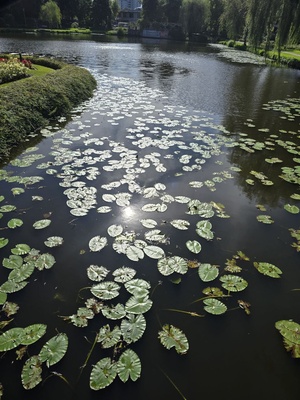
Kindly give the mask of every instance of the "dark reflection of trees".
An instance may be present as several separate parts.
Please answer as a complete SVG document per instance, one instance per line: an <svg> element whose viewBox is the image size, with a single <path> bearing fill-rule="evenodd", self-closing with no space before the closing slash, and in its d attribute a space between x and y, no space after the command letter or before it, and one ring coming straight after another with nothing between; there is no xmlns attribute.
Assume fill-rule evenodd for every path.
<svg viewBox="0 0 300 400"><path fill-rule="evenodd" d="M255 68L251 67L240 68L232 81L232 95L228 97L228 101L232 103L226 108L230 111L224 116L223 125L233 134L246 133L248 138L261 142L267 141L274 144L269 147L274 149L255 150L255 153L249 153L239 147L233 148L228 155L229 162L242 170L238 175L236 182L242 189L249 199L271 206L277 206L280 201L290 201L289 196L297 190L297 186L286 182L279 177L282 166L294 166L293 158L295 156L276 144L275 140L269 135L278 135L278 139L285 141L291 141L299 144L299 139L294 135L281 133L280 130L292 131L297 132L299 127L299 121L288 121L282 118L284 112L263 109L264 105L275 100L285 100L290 97L299 97L299 78L294 71L264 67ZM268 179L275 183L271 186L264 185L250 173L251 169L266 175ZM284 162L277 164L269 164L264 159L277 157ZM246 183L246 179L253 179L256 184L252 186ZM260 132L261 128L267 128L270 132ZM253 126L248 127L247 118Z"/></svg>

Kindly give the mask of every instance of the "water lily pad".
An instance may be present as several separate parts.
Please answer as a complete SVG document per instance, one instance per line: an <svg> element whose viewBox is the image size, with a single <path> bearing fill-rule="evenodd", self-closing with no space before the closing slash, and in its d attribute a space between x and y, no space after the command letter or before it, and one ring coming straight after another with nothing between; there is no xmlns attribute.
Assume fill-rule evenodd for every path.
<svg viewBox="0 0 300 400"><path fill-rule="evenodd" d="M44 362L46 362L46 365L49 367L59 362L64 356L67 350L68 346L68 338L66 334L64 333L60 333L53 337L49 340L47 342L42 348L39 354L40 359Z"/></svg>
<svg viewBox="0 0 300 400"><path fill-rule="evenodd" d="M0 248L2 248L6 246L9 242L9 239L5 238L1 237L3 238L0 238Z"/></svg>
<svg viewBox="0 0 300 400"><path fill-rule="evenodd" d="M125 308L123 304L117 303L119 304L113 305L109 305L111 306L106 305L102 307L101 311L103 315L104 316L108 319L115 320L121 319L125 317L126 313Z"/></svg>
<svg viewBox="0 0 300 400"><path fill-rule="evenodd" d="M197 254L201 252L202 247L200 243L198 241L194 240L188 240L186 243L186 247L193 253Z"/></svg>
<svg viewBox="0 0 300 400"><path fill-rule="evenodd" d="M109 270L103 266L91 265L87 268L87 274L90 280L94 281L99 282L105 279L109 272Z"/></svg>
<svg viewBox="0 0 300 400"><path fill-rule="evenodd" d="M43 220L36 221L33 225L34 228L37 229L43 229L47 227L51 224L51 220L49 219L41 219Z"/></svg>
<svg viewBox="0 0 300 400"><path fill-rule="evenodd" d="M168 350L174 347L177 353L180 354L186 354L189 348L189 345L188 340L185 334L178 328L172 325L166 324L165 324L162 329L158 334L158 337L162 345Z"/></svg>
<svg viewBox="0 0 300 400"><path fill-rule="evenodd" d="M280 278L282 273L282 272L279 268L272 264L265 262L254 262L253 264L256 269L261 273L270 277L275 278Z"/></svg>
<svg viewBox="0 0 300 400"><path fill-rule="evenodd" d="M207 298L209 299L204 299L203 302L205 305L204 307L205 311L206 311L211 314L218 315L224 314L227 310L227 306L223 303L217 299L211 298Z"/></svg>
<svg viewBox="0 0 300 400"><path fill-rule="evenodd" d="M137 297L142 297L142 298L148 295L151 287L150 283L142 279L132 279L124 284L125 287L128 292L133 295Z"/></svg>
<svg viewBox="0 0 300 400"><path fill-rule="evenodd" d="M42 362L39 357L40 356L33 356L26 360L26 361L22 369L21 378L23 387L27 390L32 389L38 385L42 380L42 367L41 369Z"/></svg>
<svg viewBox="0 0 300 400"><path fill-rule="evenodd" d="M25 280L31 276L34 271L35 268L33 264L28 263L24 263L26 264L23 264L19 267L18 268L14 268L10 273L8 277L8 280L16 282L21 282Z"/></svg>
<svg viewBox="0 0 300 400"><path fill-rule="evenodd" d="M248 284L248 282L244 279L236 275L225 275L219 278L222 283L222 287L226 289L231 292L237 292L242 291L247 288Z"/></svg>
<svg viewBox="0 0 300 400"><path fill-rule="evenodd" d="M12 229L14 229L23 225L23 221L22 220L17 218L12 218L14 219L9 220L7 224L8 227Z"/></svg>
<svg viewBox="0 0 300 400"><path fill-rule="evenodd" d="M267 215L259 215L255 218L257 218L257 222L258 221L265 224L270 224L274 223L274 220L272 220L271 216Z"/></svg>
<svg viewBox="0 0 300 400"><path fill-rule="evenodd" d="M13 293L21 290L29 283L26 281L16 282L14 281L9 280L5 282L0 286L0 291L6 293Z"/></svg>
<svg viewBox="0 0 300 400"><path fill-rule="evenodd" d="M293 321L289 320L280 320L275 323L275 326L283 337L284 343L286 350L291 352L293 357L296 358L300 358L300 325L297 323Z"/></svg>
<svg viewBox="0 0 300 400"><path fill-rule="evenodd" d="M96 236L89 241L89 247L91 251L96 252L101 251L107 244L107 239L106 237Z"/></svg>
<svg viewBox="0 0 300 400"><path fill-rule="evenodd" d="M180 230L187 230L189 228L190 224L187 220L177 219L178 220L174 220L170 221L170 224L174 227Z"/></svg>
<svg viewBox="0 0 300 400"><path fill-rule="evenodd" d="M91 372L90 379L90 388L93 390L99 390L104 388L110 385L114 380L117 374L117 363L113 362L109 357L106 357L97 362L94 366Z"/></svg>
<svg viewBox="0 0 300 400"><path fill-rule="evenodd" d="M118 361L117 365L117 369L118 375L121 380L123 383L127 382L129 378L133 381L135 381L140 377L141 373L141 364L140 360L138 356L133 350L129 349L126 349L121 355Z"/></svg>
<svg viewBox="0 0 300 400"><path fill-rule="evenodd" d="M19 346L21 344L23 332L25 330L22 328L17 327L9 330L0 335L0 351L8 351Z"/></svg>
<svg viewBox="0 0 300 400"><path fill-rule="evenodd" d="M145 331L146 327L146 320L143 314L128 314L125 319L122 320L121 325L121 330L123 337L124 341L129 344L138 341L143 335Z"/></svg>
<svg viewBox="0 0 300 400"><path fill-rule="evenodd" d="M21 345L29 345L34 343L40 339L46 332L47 326L44 324L35 324L28 326L25 329L24 327L21 340Z"/></svg>
<svg viewBox="0 0 300 400"><path fill-rule="evenodd" d="M137 314L143 314L150 310L153 304L152 300L150 300L148 296L142 297L131 296L125 305L125 309L128 313Z"/></svg>
<svg viewBox="0 0 300 400"><path fill-rule="evenodd" d="M153 246L149 245L143 249L144 253L149 257L153 259L159 259L164 257L165 255L165 253L163 249L157 246Z"/></svg>
<svg viewBox="0 0 300 400"><path fill-rule="evenodd" d="M284 209L290 213L294 214L298 214L300 211L299 207L295 206L296 205L285 204L284 207Z"/></svg>
<svg viewBox="0 0 300 400"><path fill-rule="evenodd" d="M110 300L118 296L119 294L120 287L117 283L110 281L105 281L95 285L91 287L91 292L94 296L103 300Z"/></svg>
<svg viewBox="0 0 300 400"><path fill-rule="evenodd" d="M35 262L35 267L39 270L47 269L51 269L56 262L54 256L48 253L44 253L44 254L39 255Z"/></svg>
<svg viewBox="0 0 300 400"><path fill-rule="evenodd" d="M117 269L113 272L114 280L115 282L124 283L130 280L135 276L136 272L133 268L131 268L123 266Z"/></svg>
<svg viewBox="0 0 300 400"><path fill-rule="evenodd" d="M107 231L109 235L109 236L114 237L119 236L123 231L123 227L120 225L112 225L108 227Z"/></svg>
<svg viewBox="0 0 300 400"><path fill-rule="evenodd" d="M29 253L31 249L27 244L17 244L12 250L11 248L11 253L15 255L24 255Z"/></svg>
<svg viewBox="0 0 300 400"><path fill-rule="evenodd" d="M208 282L213 280L219 275L219 271L218 266L207 263L201 263L198 269L198 273L201 280L205 282Z"/></svg>
<svg viewBox="0 0 300 400"><path fill-rule="evenodd" d="M44 244L48 247L50 248L55 247L61 246L63 244L64 240L62 237L58 236L50 236L52 237L48 237L46 241L44 241Z"/></svg>
<svg viewBox="0 0 300 400"><path fill-rule="evenodd" d="M107 325L102 326L99 331L97 342L101 343L102 348L109 348L114 346L120 341L121 337L121 332L120 328L116 325L111 331L109 324L105 324Z"/></svg>

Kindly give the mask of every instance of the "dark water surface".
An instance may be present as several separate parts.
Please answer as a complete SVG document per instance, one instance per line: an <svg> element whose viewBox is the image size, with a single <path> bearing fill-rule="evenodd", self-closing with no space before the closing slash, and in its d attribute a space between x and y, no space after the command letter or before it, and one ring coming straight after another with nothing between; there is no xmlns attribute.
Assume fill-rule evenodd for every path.
<svg viewBox="0 0 300 400"><path fill-rule="evenodd" d="M0 211L1 236L10 242L0 250L1 260L9 257L14 246L21 243L54 256L56 262L52 268L34 272L23 290L8 294L8 300L21 307L7 329L41 323L48 325L46 335L29 347L22 360L16 360L15 349L2 354L0 359L1 381L4 388L4 399L125 399L142 400L189 399L258 399L289 400L300 396L300 364L285 350L281 336L275 327L276 321L291 319L299 323L300 279L300 259L290 229L300 230L300 214L287 211L285 205L300 207L298 183L288 182L282 178L282 167L293 167L299 183L300 148L299 109L300 71L274 68L257 63L231 61L220 47L155 41L129 42L96 36L86 40L67 38L42 38L29 35L25 37L0 37L0 52L30 53L51 55L89 69L99 83L93 98L76 109L66 121L62 119L50 125L28 143L29 147L0 171L0 196L4 197L0 205L13 205L17 208L11 212ZM88 279L87 268L91 265L103 266L110 271L104 281L113 281L112 272L123 266L135 269L136 277L151 283L150 298L153 302L151 309L145 313L146 329L140 340L127 346L138 354L142 367L141 377L135 382L122 383L118 377L109 387L96 392L89 388L91 369L101 358L113 356L113 348L103 349L98 342L89 356L97 331L107 323L113 329L122 320L109 320L98 314L82 329L61 318L76 313L92 295L88 288L97 283ZM112 225L120 225L132 238L130 245L155 246L163 249L165 257L178 256L190 261L218 265L219 275L213 281L202 282L195 267L184 274L162 275L157 268L158 260L146 255L137 261L118 247L118 240L107 232ZM28 357L38 354L42 345L59 332L67 333L69 340L68 350L63 360L49 368L43 366L43 382L31 390L22 389L21 368ZM202 291L208 287L222 288L220 278L231 273L224 269L233 258L242 271L233 273L249 283L244 291L230 292L230 297L218 298L229 308L222 316L205 312ZM163 324L170 324L184 331L189 343L188 354L178 355L174 348L166 350L157 339ZM281 269L282 275L278 280L259 273L252 262L269 262ZM213 239L208 241L196 233L196 223L208 219L212 225ZM182 196L212 208L212 214L194 214ZM88 242L97 235L107 239L107 245L100 251L92 251ZM60 247L49 248L43 243L51 236L60 236L65 240ZM126 303L130 296L123 287L118 297L106 304ZM195 255L187 248L186 241L195 240L201 244L201 251ZM11 218L21 218L23 226L13 229L5 229ZM51 224L43 229L34 229L33 224L41 219L51 219ZM163 237L161 242L147 236L152 229L158 229ZM0 271L1 284L6 281L10 270L3 267ZM250 304L250 316L239 306L238 299ZM140 222L146 219L154 220L158 225L150 229ZM265 224L256 220L259 215L269 216L273 223ZM174 225L174 220L184 220L188 229L182 230ZM249 262L236 257L239 250L248 255ZM24 193L14 195L12 188L25 188ZM38 177L36 181L24 184L25 177ZM186 312L198 313L202 317L192 316ZM277 157L281 162L267 162ZM113 357L119 359L122 350ZM179 276L182 282L173 282Z"/></svg>

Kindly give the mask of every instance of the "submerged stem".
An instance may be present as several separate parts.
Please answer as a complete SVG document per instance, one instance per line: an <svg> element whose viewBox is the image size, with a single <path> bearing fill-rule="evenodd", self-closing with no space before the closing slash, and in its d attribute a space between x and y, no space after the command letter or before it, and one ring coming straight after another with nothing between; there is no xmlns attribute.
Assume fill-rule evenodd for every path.
<svg viewBox="0 0 300 400"><path fill-rule="evenodd" d="M173 386L182 398L183 400L187 400L187 399L182 393L178 387L176 385L166 373L162 370L161 370L162 372L169 381Z"/></svg>
<svg viewBox="0 0 300 400"><path fill-rule="evenodd" d="M86 366L90 358L96 344L99 336L99 333L97 333L95 337L94 341L90 350L88 353L84 363L80 368L81 370L77 380L78 382L80 378L83 370Z"/></svg>

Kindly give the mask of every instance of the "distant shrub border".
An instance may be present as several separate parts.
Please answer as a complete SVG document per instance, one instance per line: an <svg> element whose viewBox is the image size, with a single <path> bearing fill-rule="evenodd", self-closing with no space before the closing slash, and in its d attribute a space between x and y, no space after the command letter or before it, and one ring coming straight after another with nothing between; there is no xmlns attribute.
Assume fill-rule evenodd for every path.
<svg viewBox="0 0 300 400"><path fill-rule="evenodd" d="M51 119L66 115L77 105L91 97L96 86L96 81L89 71L83 68L67 64L57 60L47 58L33 57L26 56L26 59L30 60L32 64L39 64L54 69L54 71L42 76L26 78L9 84L0 88L0 114L1 118L0 133L0 163L6 161L15 147L26 140L29 134L47 125Z"/></svg>

